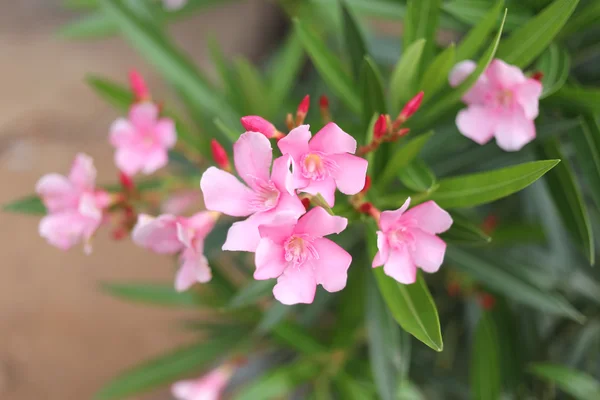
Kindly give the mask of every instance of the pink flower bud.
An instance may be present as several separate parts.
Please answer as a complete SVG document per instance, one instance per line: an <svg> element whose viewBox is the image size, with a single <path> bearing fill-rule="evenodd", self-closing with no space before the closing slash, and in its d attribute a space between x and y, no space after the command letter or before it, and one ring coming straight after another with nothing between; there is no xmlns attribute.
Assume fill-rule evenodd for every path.
<svg viewBox="0 0 600 400"><path fill-rule="evenodd" d="M221 169L228 170L230 169L230 165L229 158L227 153L223 147L216 139L212 139L211 144L212 157L215 162Z"/></svg>
<svg viewBox="0 0 600 400"><path fill-rule="evenodd" d="M406 104L398 117L405 120L414 114L419 109L424 95L424 91L421 91L409 101Z"/></svg>
<svg viewBox="0 0 600 400"><path fill-rule="evenodd" d="M277 131L274 125L260 116L246 116L241 118L241 123L246 130L247 131L258 132L264 134L267 138L271 138L276 137Z"/></svg>
<svg viewBox="0 0 600 400"><path fill-rule="evenodd" d="M322 95L321 97L320 95L319 104L321 109L328 109L329 107L329 100L327 96L326 95ZM308 110L308 107L307 108Z"/></svg>
<svg viewBox="0 0 600 400"><path fill-rule="evenodd" d="M121 170L119 173L119 180L121 185L126 192L129 192L135 190L135 185L131 177L123 172Z"/></svg>
<svg viewBox="0 0 600 400"><path fill-rule="evenodd" d="M136 101L140 102L141 101L146 101L150 99L150 93L144 79L138 71L132 68L129 73L129 78L130 86L135 96Z"/></svg>
<svg viewBox="0 0 600 400"><path fill-rule="evenodd" d="M541 82L544 76L543 72L539 71L536 71L536 72L532 74L531 79L533 79L539 82Z"/></svg>
<svg viewBox="0 0 600 400"><path fill-rule="evenodd" d="M310 96L306 95L302 100L299 105L297 111L297 115L303 115L305 116L308 112L310 104Z"/></svg>
<svg viewBox="0 0 600 400"><path fill-rule="evenodd" d="M387 121L385 115L381 114L377 120L374 126L374 138L376 139L380 139L384 137L387 133L388 128L387 127Z"/></svg>

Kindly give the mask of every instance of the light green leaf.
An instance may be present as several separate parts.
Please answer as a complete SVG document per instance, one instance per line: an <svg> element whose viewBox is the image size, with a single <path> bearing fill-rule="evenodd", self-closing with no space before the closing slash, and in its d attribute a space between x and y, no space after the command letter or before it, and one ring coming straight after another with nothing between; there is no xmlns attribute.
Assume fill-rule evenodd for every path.
<svg viewBox="0 0 600 400"><path fill-rule="evenodd" d="M172 284L168 285L162 284L128 283L101 283L101 289L112 296L128 301L154 305L174 307L187 307L196 308L206 306L205 299L198 292L191 290L184 292L180 292L176 291Z"/></svg>
<svg viewBox="0 0 600 400"><path fill-rule="evenodd" d="M564 84L568 77L571 63L569 54L565 50L560 48L556 44L551 44L545 52L540 57L536 65L536 70L543 73L542 83L543 87L543 91L540 98L544 98L559 90Z"/></svg>
<svg viewBox="0 0 600 400"><path fill-rule="evenodd" d="M556 92L551 96L546 99L552 103L556 103L567 108L579 112L586 110L594 114L600 114L600 89L589 87L578 87L565 84Z"/></svg>
<svg viewBox="0 0 600 400"><path fill-rule="evenodd" d="M530 372L542 379L555 383L561 390L579 400L588 400L600 398L600 383L594 378L586 373L569 368L561 365L546 363L536 363L529 367Z"/></svg>
<svg viewBox="0 0 600 400"><path fill-rule="evenodd" d="M229 303L229 307L244 307L252 305L259 299L270 293L272 291L274 284L273 280L253 280L248 284L237 292Z"/></svg>
<svg viewBox="0 0 600 400"><path fill-rule="evenodd" d="M419 389L416 385L409 381L405 381L400 384L396 396L396 400L425 400L427 399L423 393Z"/></svg>
<svg viewBox="0 0 600 400"><path fill-rule="evenodd" d="M41 216L45 215L47 211L45 207L40 198L36 195L32 195L10 202L2 206L3 211L13 213L33 215Z"/></svg>
<svg viewBox="0 0 600 400"><path fill-rule="evenodd" d="M456 49L456 62L470 59L476 55L481 48L496 25L504 4L504 0L498 0L492 8L484 15L477 19L477 23L460 42Z"/></svg>
<svg viewBox="0 0 600 400"><path fill-rule="evenodd" d="M490 9L491 0L451 0L446 2L442 6L443 10L458 20L463 22L471 26L477 25L487 16ZM513 30L519 27L528 21L533 14L529 7L523 6L517 2L509 1L508 7L509 11L505 27L505 31ZM492 22L497 22L497 19Z"/></svg>
<svg viewBox="0 0 600 400"><path fill-rule="evenodd" d="M234 65L237 77L236 83L236 90L240 92L244 105L243 114L248 115L259 115L268 116L270 112L269 107L271 103L269 102L267 89L258 70L245 58L239 57L235 59Z"/></svg>
<svg viewBox="0 0 600 400"><path fill-rule="evenodd" d="M335 378L335 385L343 399L348 400L375 400L376 397L371 388L361 384L345 373L341 371Z"/></svg>
<svg viewBox="0 0 600 400"><path fill-rule="evenodd" d="M453 224L449 230L441 234L440 236L445 242L462 245L471 245L476 246L489 244L492 240L492 238L481 230L477 225L473 224L470 220L459 214L452 213Z"/></svg>
<svg viewBox="0 0 600 400"><path fill-rule="evenodd" d="M471 388L472 398L480 400L498 400L501 396L501 367L500 353L498 345L498 334L495 323L492 317L489 313L485 313L480 320L475 331L475 336L473 346L471 353L470 374Z"/></svg>
<svg viewBox="0 0 600 400"><path fill-rule="evenodd" d="M419 193L424 192L429 193L435 191L437 187L435 174L433 172L420 158L416 158L409 164L398 171L398 176L400 180L406 187Z"/></svg>
<svg viewBox="0 0 600 400"><path fill-rule="evenodd" d="M346 50L349 56L352 68L354 79L358 79L364 66L363 65L363 61L368 54L361 30L356 20L347 6L345 1L341 0L341 6Z"/></svg>
<svg viewBox="0 0 600 400"><path fill-rule="evenodd" d="M233 331L229 334L214 338L209 341L195 344L190 346L180 348L170 353L148 361L118 376L108 383L93 397L98 400L108 400L129 398L134 395L174 381L192 373L197 373L205 366L228 352L232 351L243 342L243 332Z"/></svg>
<svg viewBox="0 0 600 400"><path fill-rule="evenodd" d="M300 40L318 72L327 85L333 90L352 112L359 114L361 111L361 101L355 84L349 76L340 60L331 51L320 38L299 20L295 18L294 22L295 30Z"/></svg>
<svg viewBox="0 0 600 400"><path fill-rule="evenodd" d="M433 135L433 130L424 134L419 135L405 143L397 150L393 154L391 159L387 162L384 170L376 181L378 188L384 188L390 183L402 168L404 168L412 162L417 156L423 147Z"/></svg>
<svg viewBox="0 0 600 400"><path fill-rule="evenodd" d="M101 38L113 34L115 31L115 25L104 13L98 12L93 12L63 26L58 30L58 34L63 37L69 39L94 39Z"/></svg>
<svg viewBox="0 0 600 400"><path fill-rule="evenodd" d="M419 39L406 48L395 67L390 80L390 96L391 106L393 114L399 112L402 106L416 94L419 80L418 73L421 59L425 44L425 39Z"/></svg>
<svg viewBox="0 0 600 400"><path fill-rule="evenodd" d="M491 171L459 176L440 180L438 188L427 198L437 202L443 208L456 208L471 207L491 202L507 196L521 190L534 182L558 164L560 160L545 160L525 163Z"/></svg>
<svg viewBox="0 0 600 400"><path fill-rule="evenodd" d="M424 102L429 101L444 85L447 81L449 73L452 68L455 64L455 46L452 42L451 45L438 55L436 57L426 69L422 78L419 91L424 91Z"/></svg>
<svg viewBox="0 0 600 400"><path fill-rule="evenodd" d="M589 215L580 190L569 162L565 160L560 149L558 139L554 138L545 141L538 145L538 150L543 157L558 158L564 160L546 175L546 180L550 193L565 226L570 232L576 244L581 247L590 264L594 265L595 251L591 226L589 220Z"/></svg>
<svg viewBox="0 0 600 400"><path fill-rule="evenodd" d="M273 328L272 335L281 342L296 350L301 353L308 355L312 355L325 352L328 350L313 337L306 333L302 327L293 323L287 321L283 321Z"/></svg>
<svg viewBox="0 0 600 400"><path fill-rule="evenodd" d="M234 108L239 111L243 106L241 96L239 92L233 71L225 57L222 49L217 40L212 35L208 39L208 44L209 56L222 84L222 89Z"/></svg>
<svg viewBox="0 0 600 400"><path fill-rule="evenodd" d="M134 101L134 94L126 87L107 79L92 75L88 75L85 80L99 96L118 109L123 111L127 111Z"/></svg>
<svg viewBox="0 0 600 400"><path fill-rule="evenodd" d="M276 55L269 69L271 78L270 87L270 99L272 104L272 108L277 109L286 99L297 81L300 70L305 61L306 57L302 44L296 31L291 31L279 51Z"/></svg>
<svg viewBox="0 0 600 400"><path fill-rule="evenodd" d="M403 41L405 50L419 39L425 39L421 60L416 63L428 64L432 57L435 47L435 36L438 26L439 18L440 14L441 0L407 0L407 7L406 16L404 19L404 34Z"/></svg>
<svg viewBox="0 0 600 400"><path fill-rule="evenodd" d="M580 131L575 133L569 137L574 145L578 156L576 159L581 167L583 175L586 179L591 196L595 202L599 210L600 208L600 127L596 118L593 115L587 114L580 117L581 127Z"/></svg>
<svg viewBox="0 0 600 400"><path fill-rule="evenodd" d="M386 114L387 110L384 93L382 79L377 66L371 58L368 56L364 58L360 75L360 84L363 101L363 106L362 119L364 129L368 129L371 119L374 114Z"/></svg>
<svg viewBox="0 0 600 400"><path fill-rule="evenodd" d="M63 0L62 2L62 6L66 8L75 10L88 9L95 9L98 7L97 0Z"/></svg>
<svg viewBox="0 0 600 400"><path fill-rule="evenodd" d="M529 65L535 58L541 54L552 41L567 21L577 5L579 0L556 0L510 35L510 38L502 42L498 48L497 57L510 64L523 68Z"/></svg>
<svg viewBox="0 0 600 400"><path fill-rule="evenodd" d="M596 25L600 19L600 2L594 1L590 1L583 7L576 11L575 15L571 18L568 21L560 32L559 36L564 37L576 33L584 31L587 28Z"/></svg>
<svg viewBox="0 0 600 400"><path fill-rule="evenodd" d="M475 279L494 291L503 294L508 298L549 314L566 317L582 323L586 318L565 300L561 295L540 288L523 279L512 274L503 268L454 246L448 246L445 257L447 262L467 273Z"/></svg>

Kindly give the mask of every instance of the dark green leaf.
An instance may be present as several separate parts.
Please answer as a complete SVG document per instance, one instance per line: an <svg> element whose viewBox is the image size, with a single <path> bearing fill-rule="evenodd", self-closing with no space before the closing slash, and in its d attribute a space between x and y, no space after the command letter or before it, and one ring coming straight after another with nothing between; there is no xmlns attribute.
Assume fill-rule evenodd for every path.
<svg viewBox="0 0 600 400"><path fill-rule="evenodd" d="M46 215L46 209L40 198L36 195L31 195L8 203L3 206L3 211L13 213L35 215Z"/></svg>
<svg viewBox="0 0 600 400"><path fill-rule="evenodd" d="M544 51L558 33L569 18L577 5L579 0L556 0L538 14L512 33L509 39L502 42L498 48L497 57L510 64L523 68L527 66L538 56Z"/></svg>
<svg viewBox="0 0 600 400"><path fill-rule="evenodd" d="M578 400L588 400L600 398L600 383L591 376L583 372L572 369L561 365L546 363L537 363L530 366L530 372L543 379L554 383L562 390Z"/></svg>
<svg viewBox="0 0 600 400"><path fill-rule="evenodd" d="M576 33L581 32L585 29L594 25L597 24L600 19L600 2L594 1L589 1L585 6L576 11L575 15L571 18L568 21L560 32L560 36L563 37Z"/></svg>
<svg viewBox="0 0 600 400"><path fill-rule="evenodd" d="M91 75L87 75L86 81L99 96L118 109L123 111L127 111L134 101L134 95L128 88L124 86L107 79Z"/></svg>
<svg viewBox="0 0 600 400"><path fill-rule="evenodd" d="M441 238L450 243L464 245L484 245L489 244L493 239L485 233L476 225L461 215L453 213L452 215L453 223L450 229L440 235Z"/></svg>
<svg viewBox="0 0 600 400"><path fill-rule="evenodd" d="M433 192L437 187L435 174L433 172L420 158L416 158L409 164L399 170L398 175L401 182L408 188L417 192Z"/></svg>
<svg viewBox="0 0 600 400"><path fill-rule="evenodd" d="M600 208L600 127L596 119L593 115L588 114L581 117L581 131L569 136L574 145L578 156L576 160L580 165L584 176L588 184L589 191L599 210Z"/></svg>
<svg viewBox="0 0 600 400"><path fill-rule="evenodd" d="M416 95L419 81L419 72L420 62L425 44L425 39L419 39L406 48L396 65L390 79L390 94L391 108L393 113L399 112L402 106L415 95Z"/></svg>
<svg viewBox="0 0 600 400"><path fill-rule="evenodd" d="M326 352L327 350L323 345L310 335L300 326L287 321L283 321L273 328L272 335L281 342L303 354L310 355Z"/></svg>
<svg viewBox="0 0 600 400"><path fill-rule="evenodd" d="M130 283L103 283L101 286L102 290L115 297L129 301L147 304L165 306L188 307L197 308L206 305L203 297L193 290L182 292L177 292L172 285L158 284Z"/></svg>
<svg viewBox="0 0 600 400"><path fill-rule="evenodd" d="M576 244L581 247L590 264L594 265L595 253L593 238L588 212L579 188L576 182L572 168L567 160L565 160L560 149L558 139L549 139L538 145L539 153L544 157L556 158L564 160L545 176L553 200L557 208L565 226L570 232Z"/></svg>
<svg viewBox="0 0 600 400"><path fill-rule="evenodd" d="M433 135L433 131L419 135L402 145L399 149L395 151L391 159L387 162L384 170L376 181L379 188L385 188L397 175L400 170L410 164L417 156L423 147L432 136Z"/></svg>
<svg viewBox="0 0 600 400"><path fill-rule="evenodd" d="M541 98L545 98L560 89L566 81L570 70L570 56L565 50L560 48L555 44L551 44L545 52L540 57L536 65L536 70L543 73L542 83L543 87Z"/></svg>
<svg viewBox="0 0 600 400"><path fill-rule="evenodd" d="M237 77L235 89L240 93L243 100L244 108L243 113L247 115L269 115L270 111L269 107L270 105L267 89L258 70L245 58L237 57L234 64Z"/></svg>
<svg viewBox="0 0 600 400"><path fill-rule="evenodd" d="M594 114L600 114L600 89L589 87L582 87L572 86L565 84L560 89L547 99L550 102L559 104L569 109L579 112L586 110Z"/></svg>
<svg viewBox="0 0 600 400"><path fill-rule="evenodd" d="M335 379L335 384L343 399L348 400L372 400L376 399L375 395L371 389L362 385L351 377L346 374L342 372L337 375Z"/></svg>
<svg viewBox="0 0 600 400"><path fill-rule="evenodd" d="M371 119L374 114L386 114L387 110L382 80L381 76L373 60L368 56L364 58L360 75L360 84L363 101L363 106L362 119L364 129L368 129Z"/></svg>
<svg viewBox="0 0 600 400"><path fill-rule="evenodd" d="M489 15L491 0L450 0L442 5L443 10L457 19L469 25L476 25ZM505 31L513 30L519 27L528 21L534 13L527 7L522 6L517 2L509 1L508 7L509 9L505 27ZM497 22L498 13L493 23ZM490 32L485 32L486 36Z"/></svg>
<svg viewBox="0 0 600 400"><path fill-rule="evenodd" d="M495 4L489 11L477 19L477 23L467 34L457 47L456 50L456 62L470 59L475 56L487 40L488 37L496 25L504 4L504 0L498 0Z"/></svg>
<svg viewBox="0 0 600 400"><path fill-rule="evenodd" d="M302 45L298 35L295 31L291 31L272 63L269 76L271 76L270 87L270 100L275 110L286 100L298 79L298 75L306 58Z"/></svg>
<svg viewBox="0 0 600 400"><path fill-rule="evenodd" d="M521 190L534 182L558 164L560 160L545 160L525 163L492 171L459 176L440 180L438 188L428 198L434 200L443 208L454 208L471 207L491 202L509 195Z"/></svg>
<svg viewBox="0 0 600 400"><path fill-rule="evenodd" d="M432 98L444 85L447 81L449 73L452 68L455 64L455 46L452 42L451 45L438 55L425 70L421 82L419 91L424 91L424 102L426 102Z"/></svg>
<svg viewBox="0 0 600 400"><path fill-rule="evenodd" d="M404 48L407 48L418 40L423 39L425 40L423 52L420 62L425 65L431 61L435 47L435 36L438 26L440 12L441 0L408 0L406 16L404 19Z"/></svg>
<svg viewBox="0 0 600 400"><path fill-rule="evenodd" d="M474 341L471 353L470 376L472 398L480 400L498 400L501 396L501 385L500 354L498 346L498 334L494 320L490 314L485 313L480 320L476 328Z"/></svg>
<svg viewBox="0 0 600 400"><path fill-rule="evenodd" d="M368 54L361 30L356 20L347 6L345 1L341 0L341 4L346 50L349 56L352 68L354 78L358 80L362 68L364 68L363 61Z"/></svg>
<svg viewBox="0 0 600 400"><path fill-rule="evenodd" d="M235 295L231 300L229 304L232 307L243 307L252 305L259 299L268 294L272 291L274 284L273 280L254 280L238 291Z"/></svg>

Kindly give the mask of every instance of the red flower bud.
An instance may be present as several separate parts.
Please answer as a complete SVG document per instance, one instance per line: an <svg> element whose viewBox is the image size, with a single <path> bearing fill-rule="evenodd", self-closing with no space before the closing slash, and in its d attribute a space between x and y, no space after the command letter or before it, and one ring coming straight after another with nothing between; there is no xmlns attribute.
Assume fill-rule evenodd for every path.
<svg viewBox="0 0 600 400"><path fill-rule="evenodd" d="M135 189L135 185L131 177L124 173L124 172L120 171L119 174L119 180L121 185L125 191L130 192L128 191L132 191Z"/></svg>
<svg viewBox="0 0 600 400"><path fill-rule="evenodd" d="M329 107L329 101L327 96L326 95L322 95L321 97L320 95L319 104L321 109L328 109Z"/></svg>
<svg viewBox="0 0 600 400"><path fill-rule="evenodd" d="M370 189L371 185L371 180L370 176L367 175L365 180L365 184L363 188L360 192L360 193L364 194Z"/></svg>
<svg viewBox="0 0 600 400"><path fill-rule="evenodd" d="M495 297L488 293L481 293L479 297L479 302L481 306L484 310L492 310L496 303L496 301Z"/></svg>
<svg viewBox="0 0 600 400"><path fill-rule="evenodd" d="M241 118L241 123L246 130L261 133L268 138L276 137L277 131L274 125L260 116L246 116Z"/></svg>
<svg viewBox="0 0 600 400"><path fill-rule="evenodd" d="M399 119L406 120L415 113L419 109L424 95L423 91L419 92L419 93L406 103L406 104L399 115Z"/></svg>
<svg viewBox="0 0 600 400"><path fill-rule="evenodd" d="M211 139L211 147L212 155L213 159L217 165L221 168L225 170L229 170L230 168L229 158L227 153L223 147L216 139Z"/></svg>
<svg viewBox="0 0 600 400"><path fill-rule="evenodd" d="M531 79L537 80L537 81L541 82L544 76L543 72L539 71L537 71L532 74Z"/></svg>
<svg viewBox="0 0 600 400"><path fill-rule="evenodd" d="M115 240L121 240L127 237L128 233L124 228L120 227L115 229L110 233L114 241Z"/></svg>
<svg viewBox="0 0 600 400"><path fill-rule="evenodd" d="M387 133L388 129L386 117L385 115L381 114L378 118L374 126L373 130L374 138L376 139L380 139L384 137Z"/></svg>
<svg viewBox="0 0 600 400"><path fill-rule="evenodd" d="M304 206L306 211L308 211L310 207L310 203L311 203L309 198L303 198L301 201L303 205Z"/></svg>
<svg viewBox="0 0 600 400"><path fill-rule="evenodd" d="M310 104L310 96L308 95L306 95L302 100L299 105L297 111L297 115L306 115L308 112Z"/></svg>
<svg viewBox="0 0 600 400"><path fill-rule="evenodd" d="M482 228L483 232L489 235L490 234L494 231L498 224L498 219L496 215L492 214L489 214L484 220L482 224Z"/></svg>
<svg viewBox="0 0 600 400"><path fill-rule="evenodd" d="M362 203L359 207L359 210L361 213L370 214L370 213L373 208L373 204L369 202L364 202L366 203Z"/></svg>
<svg viewBox="0 0 600 400"><path fill-rule="evenodd" d="M134 94L135 98L137 102L146 101L150 99L150 93L144 79L138 71L132 68L129 73L129 80L131 89Z"/></svg>

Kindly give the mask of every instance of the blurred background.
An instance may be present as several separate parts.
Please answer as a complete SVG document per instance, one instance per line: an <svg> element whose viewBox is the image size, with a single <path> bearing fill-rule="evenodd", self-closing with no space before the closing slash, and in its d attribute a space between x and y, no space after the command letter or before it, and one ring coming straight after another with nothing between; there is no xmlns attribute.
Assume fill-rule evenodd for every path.
<svg viewBox="0 0 600 400"><path fill-rule="evenodd" d="M46 244L37 232L38 218L0 213L0 243L2 259L0 271L0 400L57 400L88 399L105 382L127 367L186 342L186 334L170 323L184 316L178 311L125 303L111 298L98 290L98 283L105 281L128 281L169 282L174 275L169 257L158 257L125 241L114 243L106 229L95 238L93 255L87 256L79 249L64 253ZM117 116L116 112L98 98L84 83L85 74L93 73L125 82L129 68L136 67L147 77L155 97L163 100L168 94L153 71L118 37L93 41L66 40L57 35L58 28L77 16L61 7L61 0L21 0L2 3L0 18L0 178L3 188L0 192L0 204L31 193L38 178L48 172L66 173L77 151L86 152L94 158L101 183L116 182L117 171L112 160L113 152L107 141L108 127ZM256 60L279 38L282 27L277 8L266 1L249 0L215 6L170 28L178 43L185 48L198 64L207 69L205 37L215 35L229 56L242 54ZM167 391L135 399L169 399Z"/></svg>

